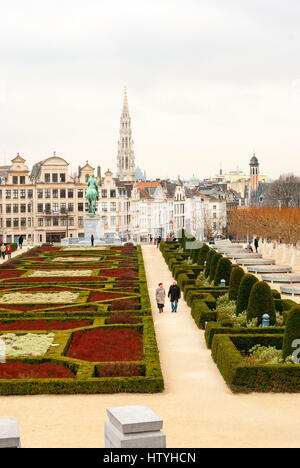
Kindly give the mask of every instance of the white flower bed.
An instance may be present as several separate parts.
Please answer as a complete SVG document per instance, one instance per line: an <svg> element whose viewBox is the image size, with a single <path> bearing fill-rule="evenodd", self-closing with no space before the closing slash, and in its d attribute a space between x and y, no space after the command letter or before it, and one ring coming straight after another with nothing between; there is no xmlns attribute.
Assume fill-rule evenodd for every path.
<svg viewBox="0 0 300 468"><path fill-rule="evenodd" d="M53 342L55 335L54 333L44 334L36 334L28 333L24 335L16 335L12 333L9 333L4 335L0 335L0 341L4 342L5 346L5 352L6 356L12 356L16 357L23 356L42 356L46 353Z"/></svg>
<svg viewBox="0 0 300 468"><path fill-rule="evenodd" d="M29 275L29 277L78 277L91 276L92 274L92 270L84 269L80 270L36 270Z"/></svg>
<svg viewBox="0 0 300 468"><path fill-rule="evenodd" d="M68 291L64 291L60 292L55 292L45 293L41 292L33 293L17 293L19 292L11 293L7 293L0 297L0 303L5 304L23 304L27 303L36 304L46 304L67 303L74 302L78 297L80 293L75 293Z"/></svg>
<svg viewBox="0 0 300 468"><path fill-rule="evenodd" d="M68 262L96 262L100 261L100 258L98 257L90 257L92 256L86 257L73 257L69 256L71 257L58 257L53 259L52 261L55 262L61 262L59 263Z"/></svg>

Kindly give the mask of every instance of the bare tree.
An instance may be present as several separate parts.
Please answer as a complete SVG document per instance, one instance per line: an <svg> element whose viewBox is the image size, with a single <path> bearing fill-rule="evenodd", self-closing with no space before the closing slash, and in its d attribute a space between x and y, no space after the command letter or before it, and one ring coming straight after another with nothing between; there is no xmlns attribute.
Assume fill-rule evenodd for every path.
<svg viewBox="0 0 300 468"><path fill-rule="evenodd" d="M282 175L270 185L269 189L266 195L264 204L269 206L286 207L300 207L300 178L292 174L286 174Z"/></svg>

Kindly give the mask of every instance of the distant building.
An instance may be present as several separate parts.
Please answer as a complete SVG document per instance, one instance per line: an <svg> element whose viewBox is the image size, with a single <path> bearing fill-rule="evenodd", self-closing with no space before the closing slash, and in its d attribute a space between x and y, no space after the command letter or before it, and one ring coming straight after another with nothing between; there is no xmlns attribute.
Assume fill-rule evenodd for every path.
<svg viewBox="0 0 300 468"><path fill-rule="evenodd" d="M117 176L119 180L124 181L136 181L135 170L135 163L134 150L133 148L134 142L132 138L131 121L128 105L127 92L125 87L124 94L123 107L120 120L120 134L118 142L117 169Z"/></svg>

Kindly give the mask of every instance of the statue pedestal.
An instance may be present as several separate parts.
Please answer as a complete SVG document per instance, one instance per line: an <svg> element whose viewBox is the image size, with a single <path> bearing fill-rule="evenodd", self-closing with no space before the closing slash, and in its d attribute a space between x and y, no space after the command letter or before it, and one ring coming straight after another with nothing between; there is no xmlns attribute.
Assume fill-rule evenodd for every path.
<svg viewBox="0 0 300 468"><path fill-rule="evenodd" d="M91 238L92 233L94 237L94 241L104 237L104 233L103 224L99 215L86 215L84 218L84 239L89 241L90 243Z"/></svg>

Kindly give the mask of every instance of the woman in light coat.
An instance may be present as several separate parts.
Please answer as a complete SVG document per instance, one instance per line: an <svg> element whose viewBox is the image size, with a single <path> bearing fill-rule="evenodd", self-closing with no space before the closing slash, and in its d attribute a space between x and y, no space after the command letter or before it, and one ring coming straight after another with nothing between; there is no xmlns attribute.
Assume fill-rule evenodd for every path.
<svg viewBox="0 0 300 468"><path fill-rule="evenodd" d="M166 293L162 283L159 283L158 287L156 290L156 298L157 304L159 311L160 314L161 312L162 314L165 303L165 301Z"/></svg>

